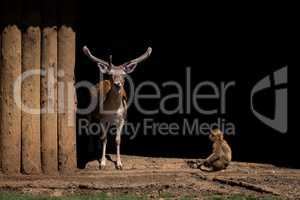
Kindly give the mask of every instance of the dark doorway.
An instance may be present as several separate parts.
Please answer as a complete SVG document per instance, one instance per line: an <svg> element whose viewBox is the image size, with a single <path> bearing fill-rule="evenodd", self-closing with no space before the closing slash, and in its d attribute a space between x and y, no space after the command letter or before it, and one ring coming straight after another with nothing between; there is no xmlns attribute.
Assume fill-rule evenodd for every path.
<svg viewBox="0 0 300 200"><path fill-rule="evenodd" d="M114 63L119 64L143 53L150 45L153 49L153 53L150 59L139 65L131 77L137 85L147 80L152 81L160 86L162 96L175 92L173 88L165 88L161 85L168 80L175 80L184 87L186 84L185 75L187 67L190 66L191 72L191 84L193 89L199 82L210 81L218 85L222 82L227 83L231 81L235 81L235 86L228 90L226 98L226 113L224 114L219 111L213 115L202 115L192 109L190 114L184 113L177 113L170 115L159 112L150 116L139 112L135 106L130 106L128 114L128 121L137 123L147 118L152 118L154 123L176 123L180 125L180 132L182 132L183 119L191 121L198 119L202 122L215 122L219 118L234 123L236 128L236 135L226 137L233 149L233 160L244 161L269 162L289 166L296 166L296 159L293 154L296 135L291 130L291 124L287 134L279 133L260 122L252 113L250 109L250 93L252 88L259 80L284 66L289 65L289 74L293 70L290 58L292 54L289 47L290 42L279 24L272 24L267 28L257 19L251 19L259 22L253 24L246 17L242 23L233 16L213 18L187 10L182 14L169 12L168 14L155 10L156 17L149 19L149 13L153 14L154 10L141 12L137 16L145 22L141 24L136 18L128 19L122 16L123 12L118 13L118 16L112 16L107 13L110 7L100 11L97 3L87 4L81 3L80 10L80 18L77 24L77 44L76 81L87 80L93 83L97 83L100 73L96 65L88 60L82 52L82 48L85 44L99 57L107 59L109 55L113 54ZM207 136L159 135L144 135L142 131L132 141L127 135L122 138L121 153L148 156L194 158L205 157L210 150L210 143ZM86 136L77 136L79 165L83 166L86 161L97 157L99 148L98 140L95 136L95 153L88 153L87 140ZM259 108L272 117L273 113L272 92L268 92L259 97ZM89 101L89 97L85 90L79 90L78 95L78 107L85 107ZM205 108L219 108L219 100L201 101ZM141 103L147 108L159 107L159 100L148 100ZM113 140L110 140L108 152L114 152ZM168 106L172 107L178 104L177 100L170 100ZM144 89L144 93L153 93L153 88ZM78 116L79 119L87 116ZM207 94L211 91L203 91Z"/></svg>

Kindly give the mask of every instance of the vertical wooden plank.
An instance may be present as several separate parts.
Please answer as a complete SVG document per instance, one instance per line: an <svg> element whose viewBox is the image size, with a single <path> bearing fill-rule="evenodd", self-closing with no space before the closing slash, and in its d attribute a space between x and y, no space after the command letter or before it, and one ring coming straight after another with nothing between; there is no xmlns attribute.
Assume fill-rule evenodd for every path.
<svg viewBox="0 0 300 200"><path fill-rule="evenodd" d="M0 70L1 72L2 64L2 48L1 43L2 45L2 37L1 39L2 32L2 28L0 23ZM0 151L0 173L2 170L2 161L1 163L2 158L2 154ZM0 21L2 20L1 13L0 15ZM1 143L1 134L0 136L0 145ZM1 104L1 99L2 99L0 95L0 102ZM0 108L0 113L2 112L1 109L1 105ZM1 81L0 83L0 89L1 87ZM1 131L1 127L0 125L0 129ZM0 76L1 78L1 73ZM1 96L1 91L0 94ZM0 124L1 126L1 122Z"/></svg>
<svg viewBox="0 0 300 200"><path fill-rule="evenodd" d="M21 111L20 107L21 101L21 82L16 83L17 78L21 77L21 32L18 26L20 25L21 7L21 0L17 0L13 1L9 0L0 0L0 11L2 19L2 37L1 51L2 57L2 66L0 69L0 111L1 109L0 118L0 148L2 172L6 174L15 174L20 172L21 164ZM18 90L14 92L14 85ZM14 100L18 98L18 103Z"/></svg>
<svg viewBox="0 0 300 200"><path fill-rule="evenodd" d="M70 172L76 169L77 162L76 159L76 128L75 113L76 109L75 98L74 78L75 62L75 33L73 29L62 24L58 32L58 98L58 130L59 170L62 172Z"/></svg>
<svg viewBox="0 0 300 200"><path fill-rule="evenodd" d="M44 27L42 34L42 70L46 73L41 79L41 107L46 110L41 114L41 132L42 136L41 140L42 146L42 168L44 173L48 174L52 174L58 172L58 160L57 156L58 152L57 122L57 32L56 27Z"/></svg>
<svg viewBox="0 0 300 200"><path fill-rule="evenodd" d="M65 173L73 171L77 167L76 150L76 129L75 112L76 108L75 101L74 74L75 66L75 37L76 37L74 28L77 4L76 6L77 1L71 0L60 0L58 8L58 20L60 25L58 32L58 142L59 170Z"/></svg>
<svg viewBox="0 0 300 200"><path fill-rule="evenodd" d="M75 31L70 27L63 26L60 27L58 34L58 82L59 80L58 89L58 148L59 170L63 172L68 172L73 171L76 167L76 133L75 116L75 112L76 108L74 100L75 96L74 81L75 55Z"/></svg>
<svg viewBox="0 0 300 200"><path fill-rule="evenodd" d="M22 88L22 126L22 153L21 151L22 159L22 172L26 174L37 174L41 172L41 155L40 142L41 138L40 133L40 69L41 61L40 57L41 49L41 32L39 27L40 25L40 13L39 0L23 0L23 8L22 23L25 30L22 34L22 77L23 75ZM27 75L29 72L31 75Z"/></svg>
<svg viewBox="0 0 300 200"><path fill-rule="evenodd" d="M58 172L58 147L57 124L57 44L57 30L56 23L57 25L56 8L56 0L51 1L42 1L42 22L43 26L42 37L42 69L45 73L41 78L41 105L44 110L41 116L41 133L42 167L43 173L48 174L54 174Z"/></svg>
<svg viewBox="0 0 300 200"><path fill-rule="evenodd" d="M30 26L25 31L22 36L22 74L24 75L24 79L22 82L22 146L22 172L26 174L36 174L41 172L41 168L40 133L40 76L39 71L34 72L33 70L40 70L41 33L39 27L34 27ZM31 75L26 78L25 77L27 73L36 73Z"/></svg>
<svg viewBox="0 0 300 200"><path fill-rule="evenodd" d="M4 28L2 35L2 66L0 70L1 77L0 80L1 85L0 92L0 103L1 111L0 115L1 139L1 145L0 143L1 153L2 171L7 174L20 173L21 153L21 111L20 107L15 104L17 103L20 105L21 102L15 102L15 98L21 98L21 91L17 90L14 95L14 87L21 89L21 82L16 82L17 78L21 76L21 32L19 28L15 25L9 25Z"/></svg>

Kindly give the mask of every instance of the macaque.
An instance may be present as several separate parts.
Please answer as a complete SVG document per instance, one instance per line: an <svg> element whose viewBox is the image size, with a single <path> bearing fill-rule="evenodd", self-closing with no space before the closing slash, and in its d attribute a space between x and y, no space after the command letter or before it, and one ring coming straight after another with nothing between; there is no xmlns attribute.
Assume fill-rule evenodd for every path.
<svg viewBox="0 0 300 200"><path fill-rule="evenodd" d="M200 169L204 171L217 171L221 170L226 169L230 162L232 158L232 154L231 149L227 142L223 139L223 134L220 129L214 129L209 136L210 139L213 143L213 151L211 155L201 164Z"/></svg>

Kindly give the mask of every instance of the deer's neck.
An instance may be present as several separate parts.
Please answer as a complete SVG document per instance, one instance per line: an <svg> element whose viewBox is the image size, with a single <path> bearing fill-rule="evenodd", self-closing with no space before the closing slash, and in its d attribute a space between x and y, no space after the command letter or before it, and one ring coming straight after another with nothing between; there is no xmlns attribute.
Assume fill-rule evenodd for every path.
<svg viewBox="0 0 300 200"><path fill-rule="evenodd" d="M105 109L114 110L118 110L122 105L122 96L119 92L115 91L112 87L111 89L108 93L105 101L105 106L104 104Z"/></svg>

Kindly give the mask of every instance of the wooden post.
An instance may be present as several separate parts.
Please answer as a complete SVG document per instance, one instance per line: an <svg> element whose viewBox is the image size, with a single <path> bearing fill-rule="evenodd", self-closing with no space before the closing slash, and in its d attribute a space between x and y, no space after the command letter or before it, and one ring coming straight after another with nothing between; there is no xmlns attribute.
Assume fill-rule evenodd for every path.
<svg viewBox="0 0 300 200"><path fill-rule="evenodd" d="M57 155L58 151L57 122L57 32L56 27L47 27L43 29L42 36L42 67L46 74L41 78L41 86L42 84L41 96L42 108L46 110L41 114L42 151L42 168L44 173L48 174L52 174L58 172L58 162Z"/></svg>
<svg viewBox="0 0 300 200"><path fill-rule="evenodd" d="M75 34L74 30L70 27L64 25L59 28L58 34L58 114L58 130L59 170L62 172L70 172L76 169L77 162L76 159L76 128L75 113L76 109L75 98L76 98L74 84L75 57Z"/></svg>
<svg viewBox="0 0 300 200"><path fill-rule="evenodd" d="M0 72L1 72L2 64L2 45L1 47L2 42L1 33L2 35L1 23L0 25ZM0 173L2 170L2 157L1 146L0 149ZM1 143L1 131L0 132L0 145ZM0 105L2 100L2 98L0 95ZM1 105L0 108L0 113L2 112L1 109ZM1 20L1 14L0 16L0 22ZM0 89L1 87L1 81L0 83ZM1 126L0 126L0 130L1 130ZM1 76L1 75L0 73L0 78ZM0 94L1 96L1 91ZM1 113L0 115L1 117ZM1 125L1 122L0 124Z"/></svg>
<svg viewBox="0 0 300 200"><path fill-rule="evenodd" d="M41 49L41 32L39 27L40 25L40 15L39 0L23 0L24 3L23 8L22 24L24 25L25 29L22 35L22 74L23 78L22 85L22 151L22 172L26 174L37 174L41 172L41 151L40 118L40 69L41 61L40 57ZM27 73L34 73L27 77Z"/></svg>
<svg viewBox="0 0 300 200"><path fill-rule="evenodd" d="M57 39L56 16L56 1L55 0L51 1L42 1L42 21L43 25L42 38L42 69L45 73L41 78L41 106L45 111L41 115L41 135L42 167L43 173L48 174L54 174L58 172L58 147L57 124Z"/></svg>
<svg viewBox="0 0 300 200"><path fill-rule="evenodd" d="M22 100L23 104L22 111L22 172L26 174L35 174L40 173L41 169L40 133L40 76L39 71L35 71L39 74L30 75L28 78L25 78L26 73L31 72L35 72L31 70L40 70L41 33L39 27L34 27L30 26L23 34L22 39L22 72L24 79L22 82Z"/></svg>
<svg viewBox="0 0 300 200"><path fill-rule="evenodd" d="M21 111L20 107L21 102L15 102L15 98L21 98L21 90L16 90L14 95L14 85L17 89L21 89L21 82L16 83L17 78L21 76L21 32L19 28L15 25L9 25L4 28L2 35L2 66L0 69L0 106L1 114L0 112L1 142L0 146L1 150L1 159L2 171L9 174L16 173L20 173L21 153ZM20 105L18 107L16 103Z"/></svg>

